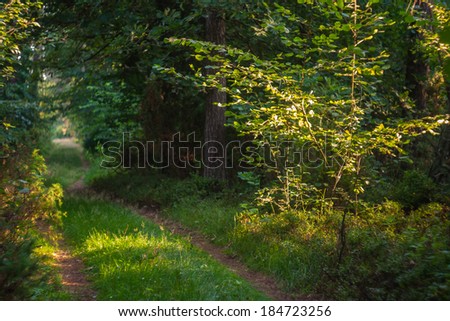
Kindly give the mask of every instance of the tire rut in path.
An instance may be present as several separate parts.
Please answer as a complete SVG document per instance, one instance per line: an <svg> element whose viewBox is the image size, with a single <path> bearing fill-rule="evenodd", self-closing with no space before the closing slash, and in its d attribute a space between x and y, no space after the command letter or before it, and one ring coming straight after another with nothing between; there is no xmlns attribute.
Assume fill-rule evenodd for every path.
<svg viewBox="0 0 450 321"><path fill-rule="evenodd" d="M96 300L97 294L93 289L92 284L86 279L86 267L82 260L78 257L73 255L71 250L61 234L57 239L57 246L58 250L53 254L56 264L55 265L59 268L61 276L61 285L72 295L75 300L86 301L91 301ZM86 187L84 183L84 175L77 180L64 191L69 195L73 194L77 194L83 191ZM75 143L73 139L59 139L54 141L55 144L67 147L76 148L81 148L79 144ZM88 168L88 163L80 153L80 157L84 171ZM44 233L49 231L49 226L43 226Z"/></svg>
<svg viewBox="0 0 450 321"><path fill-rule="evenodd" d="M87 301L92 301L96 299L97 294L92 288L91 284L87 279L85 274L86 268L81 259L72 255L70 250L63 240L58 240L58 246L59 250L54 255L57 265L61 272L62 284L66 289L76 300Z"/></svg>
<svg viewBox="0 0 450 321"><path fill-rule="evenodd" d="M249 268L235 257L229 255L224 252L224 248L216 245L207 240L204 235L183 226L179 223L167 218L162 217L155 208L145 206L139 209L133 208L136 212L175 234L188 238L191 243L206 252L219 262L248 282L258 290L274 300L281 301L289 301L293 300L297 301L314 300L319 299L314 296L309 296L298 294L293 294L283 291L276 281L271 277L263 273L249 269Z"/></svg>
<svg viewBox="0 0 450 321"><path fill-rule="evenodd" d="M97 293L92 288L91 284L87 279L85 274L86 268L81 259L73 255L68 245L59 233L55 237L54 232L50 232L50 227L48 223L40 221L36 224L38 228L43 235L47 235L47 238L54 240L56 237L56 241L57 250L52 255L55 261L54 265L59 271L61 278L61 284L66 291L71 295L74 300L85 301L91 301L96 300Z"/></svg>

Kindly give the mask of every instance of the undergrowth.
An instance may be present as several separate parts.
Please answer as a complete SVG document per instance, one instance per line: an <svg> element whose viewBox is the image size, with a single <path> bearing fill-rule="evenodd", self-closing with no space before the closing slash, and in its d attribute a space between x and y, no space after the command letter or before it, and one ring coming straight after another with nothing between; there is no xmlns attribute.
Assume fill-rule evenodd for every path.
<svg viewBox="0 0 450 321"><path fill-rule="evenodd" d="M229 243L229 235L234 227L234 216L240 209L240 203L244 198L236 196L235 191L223 186L217 186L213 181L194 175L182 180L164 176L161 172L148 170L138 170L124 171L109 169L101 169L92 159L93 165L86 174L86 183L97 191L108 193L132 203L144 206L155 206L161 209L163 214L179 221L185 226L199 230L216 243L223 245Z"/></svg>
<svg viewBox="0 0 450 321"><path fill-rule="evenodd" d="M34 144L27 141L30 146L19 144L4 145L2 151L7 152L7 156L3 160L0 178L0 300L40 300L63 299L68 298L61 289L57 279L51 277L55 271L52 266L51 260L44 256L44 237L37 231L36 222L43 221L57 223L63 214L59 209L63 194L61 185L45 181L45 174L47 169L44 159Z"/></svg>
<svg viewBox="0 0 450 321"><path fill-rule="evenodd" d="M251 267L268 273L277 278L288 291L318 294L331 299L388 300L448 300L450 296L450 231L448 206L435 203L419 205L426 189L400 197L399 190L393 197L403 202L382 201L377 204L362 202L359 215L348 214L346 229L347 238L340 261L339 256L341 246L338 234L344 212L330 208L324 213L289 211L276 214L265 214L247 202L252 190L223 188L218 190L211 189L208 181L194 175L183 180L166 177L159 172L147 170L116 171L97 167L90 170L89 184L99 190L107 192L133 203L160 205L163 214L179 221L184 225L199 230L218 244L225 245L231 254L237 255ZM408 176L398 184L404 189L413 189Z"/></svg>

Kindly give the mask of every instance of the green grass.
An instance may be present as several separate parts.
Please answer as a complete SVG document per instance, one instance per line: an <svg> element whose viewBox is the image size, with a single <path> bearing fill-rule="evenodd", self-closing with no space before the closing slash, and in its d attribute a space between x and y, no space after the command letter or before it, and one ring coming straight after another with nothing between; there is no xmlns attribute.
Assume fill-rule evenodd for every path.
<svg viewBox="0 0 450 321"><path fill-rule="evenodd" d="M273 275L289 291L296 292L299 288L304 293L311 292L322 271L323 263L328 257L319 252L315 253L315 248L297 246L295 242L284 241L282 237L278 239L272 239L270 231L254 233L250 233L245 229L246 225L236 224L237 216L242 210L238 203L244 199L231 192L221 192L217 193L205 191L205 182L199 182L197 177L190 177L183 180L169 178L149 170L131 170L123 173L96 169L90 170L92 174L90 183L99 190L107 191L131 203L160 203L162 214L202 233L215 243L221 245L226 245L231 254L237 255L250 267Z"/></svg>
<svg viewBox="0 0 450 321"><path fill-rule="evenodd" d="M238 215L242 210L238 203L244 200L234 192L217 193L205 191L204 182L199 182L197 177L190 177L183 180L169 178L150 170L131 170L122 173L106 169L93 168L89 170L91 174L89 183L97 189L102 191L106 191L129 202L142 204L155 203L161 204L161 210L162 214L202 233L215 243L221 245L226 245L231 254L237 255L250 267L273 275L289 291L296 292L300 287L303 293L313 291L313 285L320 276L323 263L327 256L321 257L321 252L315 253L313 248L301 248L288 240L284 243L283 238L272 240L269 230L264 236L262 232L254 233L248 233L243 225L236 222Z"/></svg>
<svg viewBox="0 0 450 321"><path fill-rule="evenodd" d="M267 215L242 210L238 205L251 195L250 190L245 196L245 189L236 190L218 189L207 180L194 176L183 179L174 179L150 170L130 170L122 172L96 168L91 171L90 184L99 190L109 192L129 202L143 204L159 203L163 214L203 233L216 243L227 246L227 250L236 255L251 268L268 273L278 280L288 292L309 294L330 299L355 299L378 300L407 299L446 299L449 295L448 277L449 273L449 252L441 250L448 241L448 222L443 218L447 208L440 206L418 210L424 218L415 222L409 221L415 212L405 215L400 205L387 202L377 206L369 205L360 217L351 216L347 221L347 249L342 262L338 265L338 232L343 213L331 209L324 215L298 211ZM427 220L432 220L431 226L422 226Z"/></svg>
<svg viewBox="0 0 450 321"><path fill-rule="evenodd" d="M52 144L45 152L45 156L48 170L46 181L48 185L55 183L60 183L65 189L82 177L84 170L80 156L81 154L81 149L75 147Z"/></svg>
<svg viewBox="0 0 450 321"><path fill-rule="evenodd" d="M234 228L234 216L241 210L239 204L242 199L238 197L231 191L225 189L215 193L211 181L197 176L192 176L182 180L168 177L156 171L145 169L135 169L121 172L110 169L100 169L98 162L93 161L91 168L87 171L86 180L89 185L97 190L110 193L130 203L143 205L156 204L160 206L162 214L178 221L185 226L195 229L201 232L217 244L224 245L228 243Z"/></svg>
<svg viewBox="0 0 450 321"><path fill-rule="evenodd" d="M82 257L88 268L89 277L98 293L98 300L267 300L266 296L257 291L249 284L213 259L207 254L191 245L188 240L172 235L153 223L128 209L105 200L93 199L85 197L65 197L62 210L67 213L63 220L63 227L65 238L74 249L74 253ZM132 178L121 173L115 173L111 170L105 171L94 165L84 179L89 182L92 177L108 186L110 192L131 202L154 203L152 196L159 191L156 201L161 204L171 202L177 195L171 190L164 191L160 186L161 174L148 172L144 175L137 175ZM83 170L80 156L81 150L77 148L54 145L47 154L48 167L50 176L48 181L61 183L66 188L83 176ZM186 187L175 180L167 180L167 186L177 186L184 191ZM219 233L211 231L212 236Z"/></svg>
<svg viewBox="0 0 450 321"><path fill-rule="evenodd" d="M127 209L103 200L75 198L65 199L64 209L68 214L63 223L65 237L74 247L76 251L85 261L90 271L90 277L98 292L98 299L103 300L263 300L267 298L253 288L246 282L212 259L208 255L191 245L188 241L164 231L158 226Z"/></svg>
<svg viewBox="0 0 450 321"><path fill-rule="evenodd" d="M175 203L170 207L163 210L164 215L174 219L186 226L200 231L216 244L225 245L230 241L230 235L234 228L234 219L236 214L239 210L239 206L233 203L227 204L227 202L223 200L211 199L201 199L195 197L191 198L185 198Z"/></svg>
<svg viewBox="0 0 450 321"><path fill-rule="evenodd" d="M53 255L57 250L57 246L48 237L44 237L39 231L33 230L33 237L36 241L33 252L33 256L38 262L38 276L41 280L37 286L33 287L31 299L35 300L56 301L73 300L72 295L66 291L64 289L61 283L61 278L59 269L55 266L56 262Z"/></svg>
<svg viewBox="0 0 450 321"><path fill-rule="evenodd" d="M238 205L253 195L251 190L240 187L230 190L213 182L194 175L185 179L174 179L154 170L102 170L94 159L87 174L87 183L95 189L112 194L128 202L141 205L158 204L163 214L203 233L216 243L227 246L227 250L238 256L252 268L269 273L279 280L288 291L323 295L328 299L409 300L447 299L450 294L448 281L450 256L448 250L448 207L439 204L429 205L406 214L397 203L388 201L378 205L366 204L359 216L352 216L347 219L347 247L342 262L338 265L338 232L342 216L340 211L332 209L325 215L297 211L266 215L251 210L243 211ZM236 289L246 284L235 277L216 277L227 272L202 261L210 260L197 250L191 249L190 244L163 232L137 216L135 223L113 223L121 215L131 219L135 214L118 215L125 210L100 204L96 207L79 205L80 200L72 200L79 208L75 212L87 212L74 221L90 232L75 230L73 238L82 238L76 246L92 267L93 279L101 289L103 299L120 299L128 296L155 299L208 299L245 299L246 295L235 297ZM118 284L119 292L126 289L126 284L131 284L140 293L119 294L112 284ZM197 285L205 282L211 286L205 289ZM106 213L113 213L106 220ZM173 292L165 292L169 286ZM186 287L179 287L181 281Z"/></svg>
<svg viewBox="0 0 450 321"><path fill-rule="evenodd" d="M90 178L88 184L101 191L105 191L132 203L145 204L160 203L162 214L202 233L215 243L227 247L227 251L234 255L238 255L249 267L272 275L284 286L287 291L307 293L314 293L314 287L321 275L323 266L329 259L329 252L325 253L321 246L299 246L297 239L290 240L284 230L278 231L276 226L274 231L251 231L246 228L253 224L244 224L238 220L239 215L243 210L239 204L254 194L248 190L243 196L238 193L247 191L241 187L237 190L222 189L216 192L211 187L209 181L197 176L192 176L182 180L168 177L154 171L146 169L133 169L123 172L100 168L94 165L88 172ZM280 232L280 237L272 237ZM261 219L256 215L256 220Z"/></svg>

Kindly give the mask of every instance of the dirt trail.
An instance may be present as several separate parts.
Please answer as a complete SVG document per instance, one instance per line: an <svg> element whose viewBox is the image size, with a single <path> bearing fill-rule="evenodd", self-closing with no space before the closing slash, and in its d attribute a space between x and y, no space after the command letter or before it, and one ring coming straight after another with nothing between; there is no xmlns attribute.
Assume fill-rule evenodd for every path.
<svg viewBox="0 0 450 321"><path fill-rule="evenodd" d="M73 256L62 240L59 244L59 251L54 254L55 258L58 263L58 267L60 268L62 280L62 284L73 296L76 300L85 301L91 301L95 300L97 295L89 281L86 279L85 272L85 266L81 259Z"/></svg>
<svg viewBox="0 0 450 321"><path fill-rule="evenodd" d="M281 301L287 301L294 300L298 301L313 300L317 299L312 296L298 295L290 294L282 290L276 281L271 277L263 273L255 271L250 269L235 257L225 253L225 249L212 243L203 235L196 231L186 228L179 223L161 216L156 209L145 206L140 209L137 209L138 213L152 220L152 221L175 234L187 237L191 243L209 254L215 259L241 277L247 281L254 287L266 295L274 300Z"/></svg>
<svg viewBox="0 0 450 321"><path fill-rule="evenodd" d="M91 284L87 279L85 274L86 268L81 259L73 255L70 249L63 239L61 238L57 241L59 250L52 254L56 262L56 266L59 270L61 274L61 284L72 296L74 300L85 301L92 301L96 300L97 294L92 288Z"/></svg>
<svg viewBox="0 0 450 321"><path fill-rule="evenodd" d="M92 288L91 284L86 278L85 274L86 268L81 259L78 258L72 255L70 248L66 243L60 234L50 230L50 227L48 223L43 221L37 221L37 227L43 235L47 235L47 238L56 242L57 251L53 253L53 255L55 262L54 266L56 266L60 272L61 278L61 283L65 290L70 293L74 300L87 301L91 301L96 299L96 293Z"/></svg>
<svg viewBox="0 0 450 321"><path fill-rule="evenodd" d="M319 299L313 296L297 295L288 293L282 290L275 279L263 273L251 270L235 257L229 255L225 253L225 249L210 242L205 236L198 232L187 228L175 221L161 216L158 209L146 206L139 208L134 207L130 205L133 210L169 231L173 233L187 238L194 245L206 252L219 262L247 281L257 289L274 300L283 301L298 300L296 301L312 300ZM63 279L66 278L65 284L69 285L72 284L74 291L81 296L85 294L89 297L95 298L95 294L89 292L90 285L84 277L84 274L79 272L84 270L82 262L71 256L69 250L66 257L62 252L59 259L63 271ZM85 194L91 194L95 192L88 189L81 178L66 190L70 193ZM72 140L61 139L56 143L69 147L80 147ZM123 206L123 200L112 197L111 201L119 203ZM83 167L88 168L88 163L83 159Z"/></svg>
<svg viewBox="0 0 450 321"><path fill-rule="evenodd" d="M96 299L97 294L93 289L91 284L87 279L85 274L86 268L81 259L73 255L70 248L61 236L57 239L58 251L53 254L57 266L61 272L62 284L66 289L76 300L85 301L91 301ZM53 143L70 148L82 148L72 139L56 139ZM70 186L66 191L68 193L75 193L84 189L85 187L83 180L83 176L81 178ZM88 163L82 157L83 166L86 170ZM48 227L43 227L44 231L46 228L48 234Z"/></svg>

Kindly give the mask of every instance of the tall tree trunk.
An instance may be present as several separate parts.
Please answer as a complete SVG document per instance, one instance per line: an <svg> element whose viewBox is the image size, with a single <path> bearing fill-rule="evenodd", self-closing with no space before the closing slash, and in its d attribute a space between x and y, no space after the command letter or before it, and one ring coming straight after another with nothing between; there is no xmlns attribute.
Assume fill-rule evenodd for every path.
<svg viewBox="0 0 450 321"><path fill-rule="evenodd" d="M412 48L408 53L406 69L406 83L410 89L411 95L415 102L417 111L422 114L426 111L427 106L426 83L429 78L430 73L430 69L426 62L425 62L423 58L413 52Z"/></svg>
<svg viewBox="0 0 450 321"><path fill-rule="evenodd" d="M226 92L217 88L213 88L208 91L206 99L206 112L204 134L205 143L203 149L203 176L218 179L225 179L225 108L220 106L226 104ZM206 40L215 44L225 45L225 21L221 12L216 10L210 9L206 19ZM226 81L224 77L220 77L218 80L221 86L225 87ZM214 74L216 71L212 69L207 69L207 74Z"/></svg>

